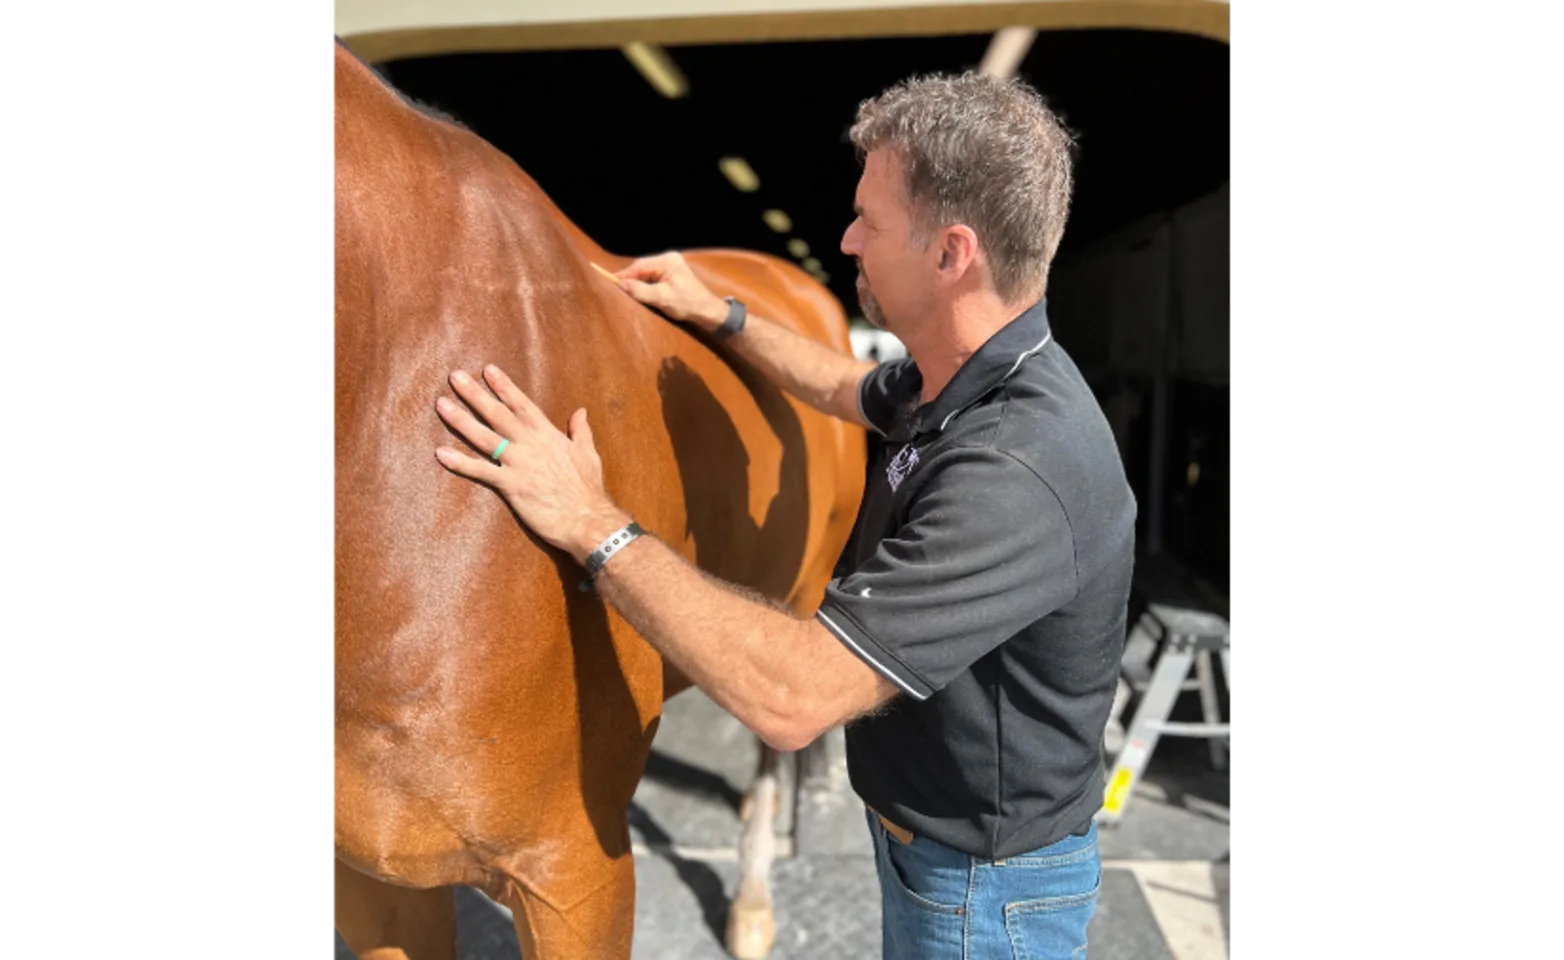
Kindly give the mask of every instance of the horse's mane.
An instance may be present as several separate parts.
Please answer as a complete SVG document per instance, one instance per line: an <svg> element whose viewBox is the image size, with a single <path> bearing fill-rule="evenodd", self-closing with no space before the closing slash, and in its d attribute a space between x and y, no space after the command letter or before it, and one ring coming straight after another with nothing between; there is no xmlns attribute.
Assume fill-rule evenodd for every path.
<svg viewBox="0 0 1564 960"><path fill-rule="evenodd" d="M334 36L337 45L368 70L381 84L394 93L402 103L425 117L471 132L469 128L454 116L436 107L421 102L409 96L399 89L379 70L359 56L341 40L340 36Z"/></svg>

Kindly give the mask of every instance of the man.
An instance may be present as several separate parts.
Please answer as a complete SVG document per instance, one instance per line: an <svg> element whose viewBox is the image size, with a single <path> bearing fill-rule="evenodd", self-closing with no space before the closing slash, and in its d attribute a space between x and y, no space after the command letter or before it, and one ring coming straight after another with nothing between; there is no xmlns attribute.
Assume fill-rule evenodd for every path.
<svg viewBox="0 0 1564 960"><path fill-rule="evenodd" d="M880 365L858 363L715 297L675 253L638 260L619 274L624 291L674 319L726 337L736 354L781 387L821 410L885 434L886 452L872 474L849 551L851 573L830 585L816 618L801 622L699 573L658 540L640 534L606 495L584 410L575 412L564 435L495 367L483 374L494 394L458 370L451 385L489 426L447 398L438 403L446 423L484 451L510 446L492 463L441 447L440 463L503 494L527 527L587 565L598 589L650 643L732 714L778 749L796 751L833 726L845 723L851 783L866 802L882 888L884 954L887 958L1082 957L1101 874L1093 818L1103 797L1102 740L1121 656L1133 557L1134 504L1108 424L1075 366L1052 338L1042 303L1049 266L1061 238L1071 190L1070 138L1037 96L1022 83L967 75L908 81L861 105L852 137L865 162L852 221L840 245L859 265L857 289L866 318L900 337L910 356Z"/></svg>

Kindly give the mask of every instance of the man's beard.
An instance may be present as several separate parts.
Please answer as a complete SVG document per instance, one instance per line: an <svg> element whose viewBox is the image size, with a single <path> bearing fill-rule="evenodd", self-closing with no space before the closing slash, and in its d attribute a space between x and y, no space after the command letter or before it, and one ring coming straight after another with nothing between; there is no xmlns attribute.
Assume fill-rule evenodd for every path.
<svg viewBox="0 0 1564 960"><path fill-rule="evenodd" d="M880 305L873 295L860 268L856 283L856 289L861 309L865 320L877 329L886 330L885 318Z"/></svg>

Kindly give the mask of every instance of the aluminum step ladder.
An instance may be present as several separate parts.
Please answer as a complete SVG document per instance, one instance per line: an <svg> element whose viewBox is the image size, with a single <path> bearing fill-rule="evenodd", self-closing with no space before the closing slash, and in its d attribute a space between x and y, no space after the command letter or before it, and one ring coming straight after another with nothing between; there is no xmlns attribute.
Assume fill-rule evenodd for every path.
<svg viewBox="0 0 1564 960"><path fill-rule="evenodd" d="M1103 806L1096 818L1099 824L1115 824L1121 819L1136 785L1162 735L1208 738L1214 769L1226 769L1230 725L1221 720L1211 654L1220 655L1224 680L1230 685L1228 621L1208 611L1152 602L1127 637L1122 671L1130 688L1143 694L1108 779ZM1181 691L1198 690L1205 723L1170 722L1168 718ZM1147 668L1160 647L1160 657L1153 672ZM1114 709L1113 723L1122 707L1122 697ZM1192 666L1196 671L1196 680L1187 679Z"/></svg>

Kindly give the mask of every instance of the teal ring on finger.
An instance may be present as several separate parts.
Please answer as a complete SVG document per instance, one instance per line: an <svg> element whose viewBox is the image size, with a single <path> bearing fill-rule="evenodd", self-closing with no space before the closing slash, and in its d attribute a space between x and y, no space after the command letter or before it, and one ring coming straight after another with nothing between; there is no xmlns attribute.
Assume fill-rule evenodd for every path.
<svg viewBox="0 0 1564 960"><path fill-rule="evenodd" d="M502 453L508 445L510 441L503 437L498 445L491 455L491 458L497 462L499 462Z"/></svg>

